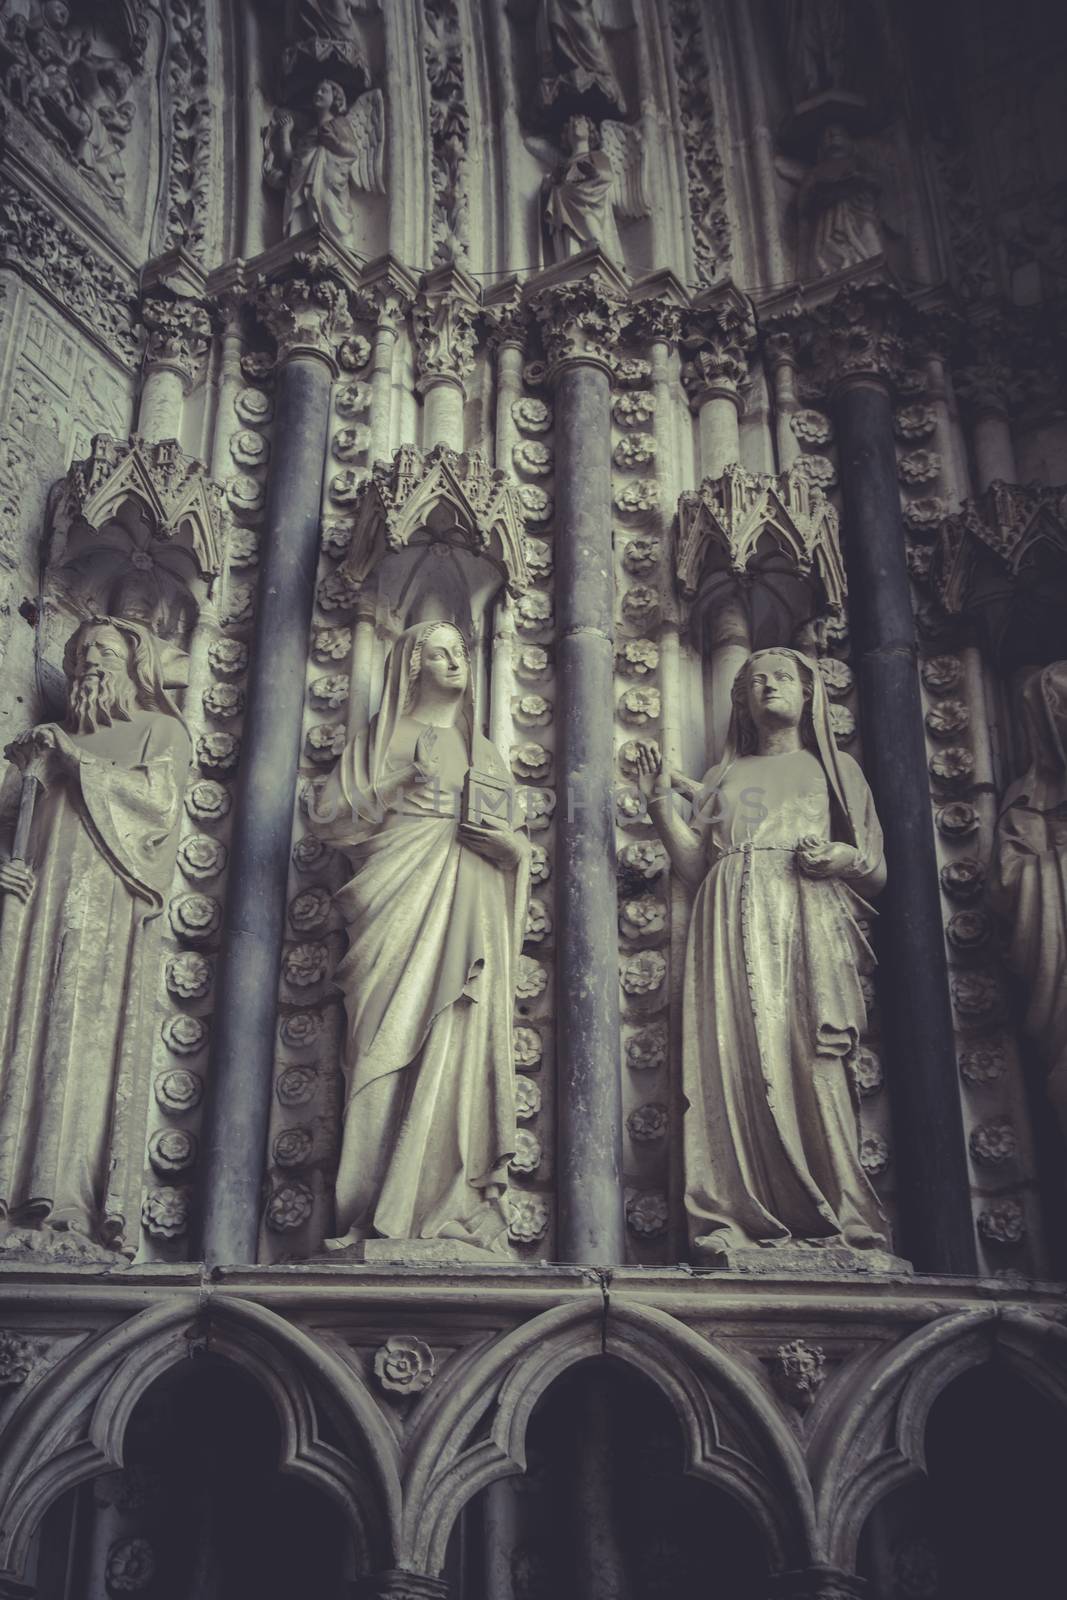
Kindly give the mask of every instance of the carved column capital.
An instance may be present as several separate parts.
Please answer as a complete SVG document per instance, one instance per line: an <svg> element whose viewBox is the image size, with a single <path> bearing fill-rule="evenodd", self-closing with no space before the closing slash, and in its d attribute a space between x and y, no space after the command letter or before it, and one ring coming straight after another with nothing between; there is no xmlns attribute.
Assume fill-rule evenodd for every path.
<svg viewBox="0 0 1067 1600"><path fill-rule="evenodd" d="M161 289L141 296L137 319L146 332L145 371L168 370L175 372L181 380L184 393L188 394L202 377L213 330L211 314L207 303L199 299L180 297Z"/></svg>
<svg viewBox="0 0 1067 1600"><path fill-rule="evenodd" d="M844 284L833 296L810 308L799 327L799 347L808 359L808 389L832 395L858 383L894 390L911 386L909 379L919 357L914 340L917 329L917 314L897 287L884 279L858 279Z"/></svg>
<svg viewBox="0 0 1067 1600"><path fill-rule="evenodd" d="M553 382L563 367L575 364L594 365L610 372L615 362L618 345L633 316L633 308L626 304L627 280L594 245L580 255L538 276L527 299L541 330L550 378Z"/></svg>
<svg viewBox="0 0 1067 1600"><path fill-rule="evenodd" d="M424 394L437 383L451 383L462 390L474 367L480 299L478 284L461 268L452 264L437 269L423 279L420 293L412 309L412 324L416 345L417 388Z"/></svg>
<svg viewBox="0 0 1067 1600"><path fill-rule="evenodd" d="M277 342L279 362L283 363L297 355L318 357L336 371L335 348L351 329L347 289L336 273L328 256L317 250L294 253L282 272L269 279L264 276L259 280L254 297L255 311Z"/></svg>
<svg viewBox="0 0 1067 1600"><path fill-rule="evenodd" d="M484 297L484 312L489 346L497 351L508 344L524 351L532 319L532 310L524 299L520 281L513 276L489 290Z"/></svg>
<svg viewBox="0 0 1067 1600"><path fill-rule="evenodd" d="M729 398L741 412L749 383L749 360L756 343L756 326L750 302L728 281L702 295L684 317L682 384L695 411L709 398Z"/></svg>

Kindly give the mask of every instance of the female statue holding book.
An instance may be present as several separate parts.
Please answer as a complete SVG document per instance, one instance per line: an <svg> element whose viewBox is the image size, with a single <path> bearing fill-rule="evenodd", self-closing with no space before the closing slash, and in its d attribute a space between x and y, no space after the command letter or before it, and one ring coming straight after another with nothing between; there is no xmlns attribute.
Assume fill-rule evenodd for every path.
<svg viewBox="0 0 1067 1600"><path fill-rule="evenodd" d="M750 656L734 683L732 716L724 758L704 778L691 826L679 812L655 750L644 746L641 767L652 819L677 870L696 890L686 958L683 1005L683 1086L688 1105L683 1127L689 1228L695 1259L712 1260L747 1247L795 1243L885 1248L886 1223L859 1159L858 1098L852 1067L866 1019L861 977L875 965L859 919L872 913L861 897L879 892L885 880L881 830L862 770L834 742L822 679L814 663L793 650L771 649Z"/></svg>
<svg viewBox="0 0 1067 1600"><path fill-rule="evenodd" d="M522 942L528 875L528 842L512 825L510 776L500 753L475 727L467 646L453 625L434 621L406 629L391 649L379 713L348 745L315 802L315 831L345 852L355 873L335 898L348 928L349 949L335 976L345 998L348 1093L336 1190L338 1248L372 1238L446 1240L500 1252L507 1249L503 1197L515 1133L511 1026L515 969Z"/></svg>

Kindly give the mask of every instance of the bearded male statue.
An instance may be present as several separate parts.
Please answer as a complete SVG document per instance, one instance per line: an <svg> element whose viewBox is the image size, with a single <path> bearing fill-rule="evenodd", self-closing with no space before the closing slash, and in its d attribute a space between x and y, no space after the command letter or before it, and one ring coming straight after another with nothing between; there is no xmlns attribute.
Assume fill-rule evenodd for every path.
<svg viewBox="0 0 1067 1600"><path fill-rule="evenodd" d="M64 656L70 706L65 724L45 723L24 733L4 752L23 776L23 811L37 794L28 838L19 855L0 864L0 1227L42 1229L41 1248L48 1249L48 1232L67 1231L86 1236L99 1246L133 1255L137 1245L148 1096L149 1025L159 972L157 923L174 867L182 795L192 749L178 709L164 691L157 642L142 625L104 616L82 623L68 641Z"/></svg>

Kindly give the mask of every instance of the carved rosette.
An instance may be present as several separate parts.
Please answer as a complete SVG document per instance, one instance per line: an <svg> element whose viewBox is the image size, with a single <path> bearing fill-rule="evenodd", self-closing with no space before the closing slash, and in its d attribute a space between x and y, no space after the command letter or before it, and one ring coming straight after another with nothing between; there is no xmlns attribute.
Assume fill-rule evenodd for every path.
<svg viewBox="0 0 1067 1600"><path fill-rule="evenodd" d="M347 291L327 256L319 251L296 253L287 271L272 280L261 283L254 298L256 312L277 342L279 360L284 361L296 355L312 355L327 361L333 369L338 364L335 352L352 328Z"/></svg>
<svg viewBox="0 0 1067 1600"><path fill-rule="evenodd" d="M426 277L421 292L412 309L412 323L416 347L417 387L422 394L437 383L450 382L462 388L473 370L477 335L476 319L479 313L478 285L458 267L443 267Z"/></svg>

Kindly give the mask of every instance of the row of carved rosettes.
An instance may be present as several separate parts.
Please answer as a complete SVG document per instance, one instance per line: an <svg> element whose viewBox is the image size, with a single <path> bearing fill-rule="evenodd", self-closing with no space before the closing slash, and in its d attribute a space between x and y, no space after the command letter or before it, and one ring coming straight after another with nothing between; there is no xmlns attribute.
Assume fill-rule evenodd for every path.
<svg viewBox="0 0 1067 1600"><path fill-rule="evenodd" d="M670 1203L673 1100L669 1064L671 937L671 895L667 857L653 830L637 782L637 741L662 748L663 697L659 632L664 613L671 605L668 555L670 511L661 491L661 433L651 364L645 356L631 352L614 362L612 398L612 489L616 578L616 791L619 957L624 1128L624 1199L628 1257L640 1263L665 1261L671 1221Z"/></svg>
<svg viewBox="0 0 1067 1600"><path fill-rule="evenodd" d="M346 949L344 929L332 897L348 876L346 859L307 827L307 810L317 781L332 768L353 732L350 713L355 672L354 637L360 616L360 588L345 568L353 533L355 503L368 472L371 437L370 329L360 322L336 348L338 371L332 390L327 464L320 527L320 550L308 669L298 798L287 898L287 922L279 993L277 1050L268 1147L268 1196L260 1259L294 1259L318 1253L332 1228L333 1178L339 1151L344 1102L341 1054L344 1015L341 997L329 980Z"/></svg>
<svg viewBox="0 0 1067 1600"><path fill-rule="evenodd" d="M1042 1249L1028 1195L1035 1173L1020 1056L1011 1025L1009 992L986 890L994 842L996 776L989 741L990 710L980 651L966 626L945 611L931 581L932 562L958 487L948 458L958 418L948 416L943 394L934 391L905 399L895 412L898 465L920 649L920 670L957 1054L980 1260L988 1270L1034 1270Z"/></svg>
<svg viewBox="0 0 1067 1600"><path fill-rule="evenodd" d="M190 680L183 711L193 739L194 755L184 800L185 826L180 839L174 889L168 903L164 969L165 1007L153 1063L155 1118L150 1122L148 1148L150 1180L141 1212L148 1256L169 1259L188 1255L195 1229L196 1164L225 893L234 791L249 670L260 521L264 502L272 416L269 362L253 351L241 358L242 383L232 395L230 414L218 417L216 427L226 439L232 469L223 487L226 504L222 567L212 595L201 607L190 649Z"/></svg>
<svg viewBox="0 0 1067 1600"><path fill-rule="evenodd" d="M497 463L516 479L525 522L524 549L531 585L513 604L511 743L507 755L525 814L531 841L531 886L523 949L517 976L513 1035L517 1127L507 1200L510 1244L522 1259L551 1257L553 1230L554 993L555 959L553 884L555 767L554 700L555 678L553 568L555 434L553 405L543 360L524 360L518 394L506 397L498 392L497 405L510 405L510 416L497 436L511 439L510 460Z"/></svg>

